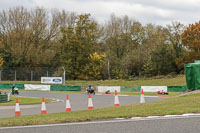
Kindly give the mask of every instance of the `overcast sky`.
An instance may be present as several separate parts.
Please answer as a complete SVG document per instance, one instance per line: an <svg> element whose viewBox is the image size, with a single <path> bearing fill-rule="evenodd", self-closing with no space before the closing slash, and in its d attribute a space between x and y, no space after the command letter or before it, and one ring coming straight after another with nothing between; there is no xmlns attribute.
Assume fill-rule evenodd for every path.
<svg viewBox="0 0 200 133"><path fill-rule="evenodd" d="M170 24L172 22L177 21L185 24L189 24L197 22L200 20L200 0L0 0L0 10L4 9L5 10L18 6L23 6L28 9L36 7L41 7L49 9L55 8L60 9L64 9L67 11L79 13L90 13L94 17L100 22L104 22L108 20L113 12L115 15L120 17L126 15L133 19L137 20L144 24L150 23L160 25Z"/></svg>

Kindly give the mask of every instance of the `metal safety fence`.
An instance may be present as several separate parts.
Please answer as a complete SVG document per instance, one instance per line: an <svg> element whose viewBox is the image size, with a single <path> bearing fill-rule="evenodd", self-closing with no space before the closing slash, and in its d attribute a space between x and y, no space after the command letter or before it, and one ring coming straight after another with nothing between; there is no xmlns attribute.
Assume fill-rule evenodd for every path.
<svg viewBox="0 0 200 133"><path fill-rule="evenodd" d="M1 68L0 69L0 82L7 81L14 81L15 84L17 80L18 81L31 81L29 82L36 81L41 81L41 77L63 77L63 81L65 81L65 69L60 67L59 68L51 67L37 67L31 68L13 67L3 67ZM64 83L65 85L65 82Z"/></svg>

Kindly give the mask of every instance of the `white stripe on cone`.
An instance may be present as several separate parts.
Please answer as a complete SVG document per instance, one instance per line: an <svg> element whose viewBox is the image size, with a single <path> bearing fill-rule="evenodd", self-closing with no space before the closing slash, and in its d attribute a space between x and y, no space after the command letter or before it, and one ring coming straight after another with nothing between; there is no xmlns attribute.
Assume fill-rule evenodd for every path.
<svg viewBox="0 0 200 133"><path fill-rule="evenodd" d="M66 96L66 112L67 112L71 111L71 107L70 102L67 94Z"/></svg>
<svg viewBox="0 0 200 133"><path fill-rule="evenodd" d="M117 91L115 89L115 97L114 102L114 106L120 106L119 101L118 94L117 96Z"/></svg>
<svg viewBox="0 0 200 133"><path fill-rule="evenodd" d="M88 103L88 108L89 110L94 109L92 99L91 94L89 92Z"/></svg>
<svg viewBox="0 0 200 133"><path fill-rule="evenodd" d="M144 95L143 90L142 88L141 91L140 103L145 103Z"/></svg>

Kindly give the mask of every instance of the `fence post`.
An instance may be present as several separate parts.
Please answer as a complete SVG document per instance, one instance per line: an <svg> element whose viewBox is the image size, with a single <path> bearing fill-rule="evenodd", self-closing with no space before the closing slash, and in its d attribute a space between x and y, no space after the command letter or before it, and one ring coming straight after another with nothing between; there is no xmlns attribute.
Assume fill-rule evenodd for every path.
<svg viewBox="0 0 200 133"><path fill-rule="evenodd" d="M0 70L0 83L1 81L1 74L2 70Z"/></svg>
<svg viewBox="0 0 200 133"><path fill-rule="evenodd" d="M14 84L16 87L16 68L15 71L15 80Z"/></svg>
<svg viewBox="0 0 200 133"><path fill-rule="evenodd" d="M33 79L32 78L33 74L33 71L31 69L31 84Z"/></svg>
<svg viewBox="0 0 200 133"><path fill-rule="evenodd" d="M65 85L65 70L63 66L62 68L64 72L63 73L63 85Z"/></svg>

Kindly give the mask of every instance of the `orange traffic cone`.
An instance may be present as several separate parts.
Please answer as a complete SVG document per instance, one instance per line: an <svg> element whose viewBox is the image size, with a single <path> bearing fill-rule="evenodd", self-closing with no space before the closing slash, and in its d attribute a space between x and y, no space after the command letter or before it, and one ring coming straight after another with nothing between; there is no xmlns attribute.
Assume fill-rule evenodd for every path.
<svg viewBox="0 0 200 133"><path fill-rule="evenodd" d="M66 95L66 112L70 112L71 111L71 107L68 95Z"/></svg>
<svg viewBox="0 0 200 133"><path fill-rule="evenodd" d="M15 116L20 116L21 115L20 110L19 103L18 102L18 98L16 98L16 102L15 111Z"/></svg>
<svg viewBox="0 0 200 133"><path fill-rule="evenodd" d="M140 103L145 103L144 95L143 90L142 88L141 91Z"/></svg>
<svg viewBox="0 0 200 133"><path fill-rule="evenodd" d="M118 95L117 94L117 90L115 90L115 95L114 106L120 106L119 101Z"/></svg>
<svg viewBox="0 0 200 133"><path fill-rule="evenodd" d="M88 109L90 110L94 109L92 100L91 95L89 92L88 103Z"/></svg>
<svg viewBox="0 0 200 133"><path fill-rule="evenodd" d="M42 103L41 110L41 114L47 114L45 102L44 97L42 97Z"/></svg>

